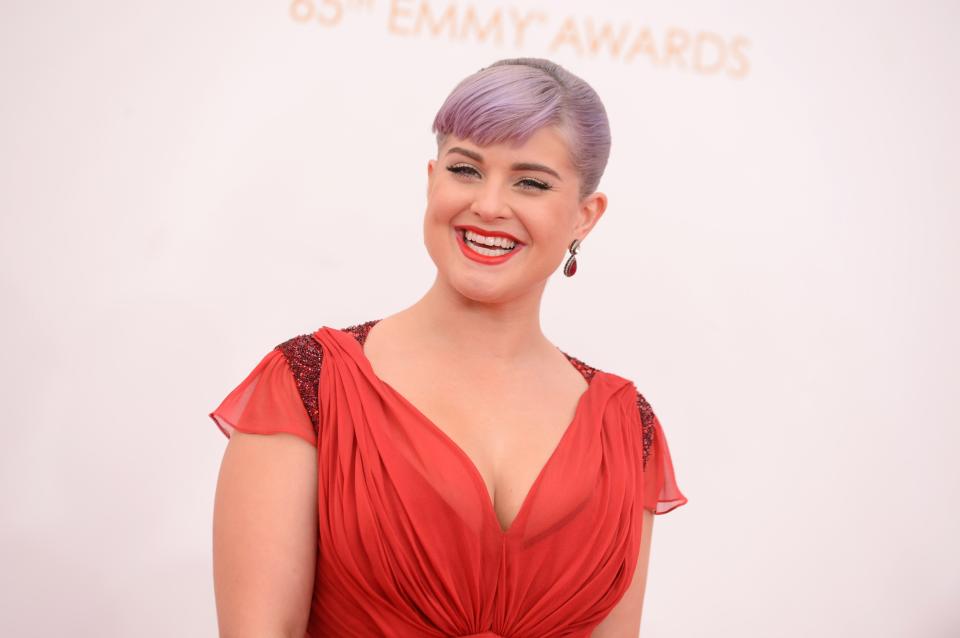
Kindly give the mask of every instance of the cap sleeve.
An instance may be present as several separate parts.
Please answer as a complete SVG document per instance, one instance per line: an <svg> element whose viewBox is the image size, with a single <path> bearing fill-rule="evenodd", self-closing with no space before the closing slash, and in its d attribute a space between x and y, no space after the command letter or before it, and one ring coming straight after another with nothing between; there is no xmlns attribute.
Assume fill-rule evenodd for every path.
<svg viewBox="0 0 960 638"><path fill-rule="evenodd" d="M276 347L267 353L239 385L235 387L209 415L224 434L229 438L235 430L246 433L261 434L289 433L299 437L313 445L317 446L317 431L303 398L312 377L315 397L319 375L319 359L315 368L316 375L295 375L287 354L294 339Z"/></svg>
<svg viewBox="0 0 960 638"><path fill-rule="evenodd" d="M643 439L644 507L656 514L665 514L688 502L677 485L671 456L665 434L658 418L647 401L638 391L636 396L643 429Z"/></svg>

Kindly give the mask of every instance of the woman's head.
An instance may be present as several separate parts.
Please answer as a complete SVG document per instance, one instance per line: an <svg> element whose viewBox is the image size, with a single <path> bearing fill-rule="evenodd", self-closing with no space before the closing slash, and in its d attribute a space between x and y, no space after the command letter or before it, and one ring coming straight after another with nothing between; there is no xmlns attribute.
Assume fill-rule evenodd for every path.
<svg viewBox="0 0 960 638"><path fill-rule="evenodd" d="M579 194L581 198L595 191L608 161L611 143L609 124L604 106L595 91L584 81L557 64L543 58L515 58L501 60L480 70L461 81L449 95L434 118L433 126L439 150L451 134L483 146L493 143L522 143L538 130L546 126L555 126L566 141L571 163L578 174L580 182Z"/></svg>
<svg viewBox="0 0 960 638"><path fill-rule="evenodd" d="M428 161L427 207L424 222L425 244L442 280L468 300L484 302L503 302L541 293L549 276L556 271L573 239L584 240L606 208L606 195L595 190L608 158L610 139L604 108L590 86L549 61L537 59L503 60L468 77L453 90L434 119L438 145L437 157ZM510 240L503 246L490 248L498 236Z"/></svg>

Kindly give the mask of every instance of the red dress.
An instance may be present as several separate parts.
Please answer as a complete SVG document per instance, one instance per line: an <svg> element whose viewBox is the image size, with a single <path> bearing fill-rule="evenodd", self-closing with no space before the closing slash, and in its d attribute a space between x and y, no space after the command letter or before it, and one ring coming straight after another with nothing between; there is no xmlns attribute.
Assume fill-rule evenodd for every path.
<svg viewBox="0 0 960 638"><path fill-rule="evenodd" d="M676 484L668 445L656 415L631 381L590 366L564 353L588 381L572 420L506 531L501 527L482 476L465 452L411 403L375 374L362 348L367 333L378 319L342 329L324 328L288 340L272 349L210 415L228 438L233 430L261 434L284 432L296 435L318 447L318 555L308 638L432 637L523 638L587 637L619 601L631 583L639 553L643 507L660 515L688 502Z"/></svg>

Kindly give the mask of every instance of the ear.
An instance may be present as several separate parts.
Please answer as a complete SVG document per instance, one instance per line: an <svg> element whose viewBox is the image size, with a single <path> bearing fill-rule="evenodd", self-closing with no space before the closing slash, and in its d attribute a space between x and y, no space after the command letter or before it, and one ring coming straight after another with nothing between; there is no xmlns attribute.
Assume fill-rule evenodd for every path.
<svg viewBox="0 0 960 638"><path fill-rule="evenodd" d="M427 194L429 197L430 190L431 190L434 177L434 172L437 159L431 159L428 161L427 168L428 177L427 182Z"/></svg>
<svg viewBox="0 0 960 638"><path fill-rule="evenodd" d="M604 193L597 191L583 198L580 203L578 211L577 221L574 230L575 233L582 238L586 236L604 213L607 207L608 201L607 197Z"/></svg>

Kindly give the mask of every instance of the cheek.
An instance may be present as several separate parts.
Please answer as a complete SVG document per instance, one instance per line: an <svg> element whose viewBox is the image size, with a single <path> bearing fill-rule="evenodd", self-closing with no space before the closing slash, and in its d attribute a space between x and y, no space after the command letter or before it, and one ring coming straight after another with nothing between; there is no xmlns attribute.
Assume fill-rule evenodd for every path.
<svg viewBox="0 0 960 638"><path fill-rule="evenodd" d="M429 199L427 205L427 217L432 220L438 222L443 222L448 221L460 213L467 204L450 194L440 191L436 191Z"/></svg>
<svg viewBox="0 0 960 638"><path fill-rule="evenodd" d="M546 247L551 247L559 245L568 246L573 238L572 229L572 219L566 212L554 208L542 210L528 216L526 221L528 229L535 241Z"/></svg>

